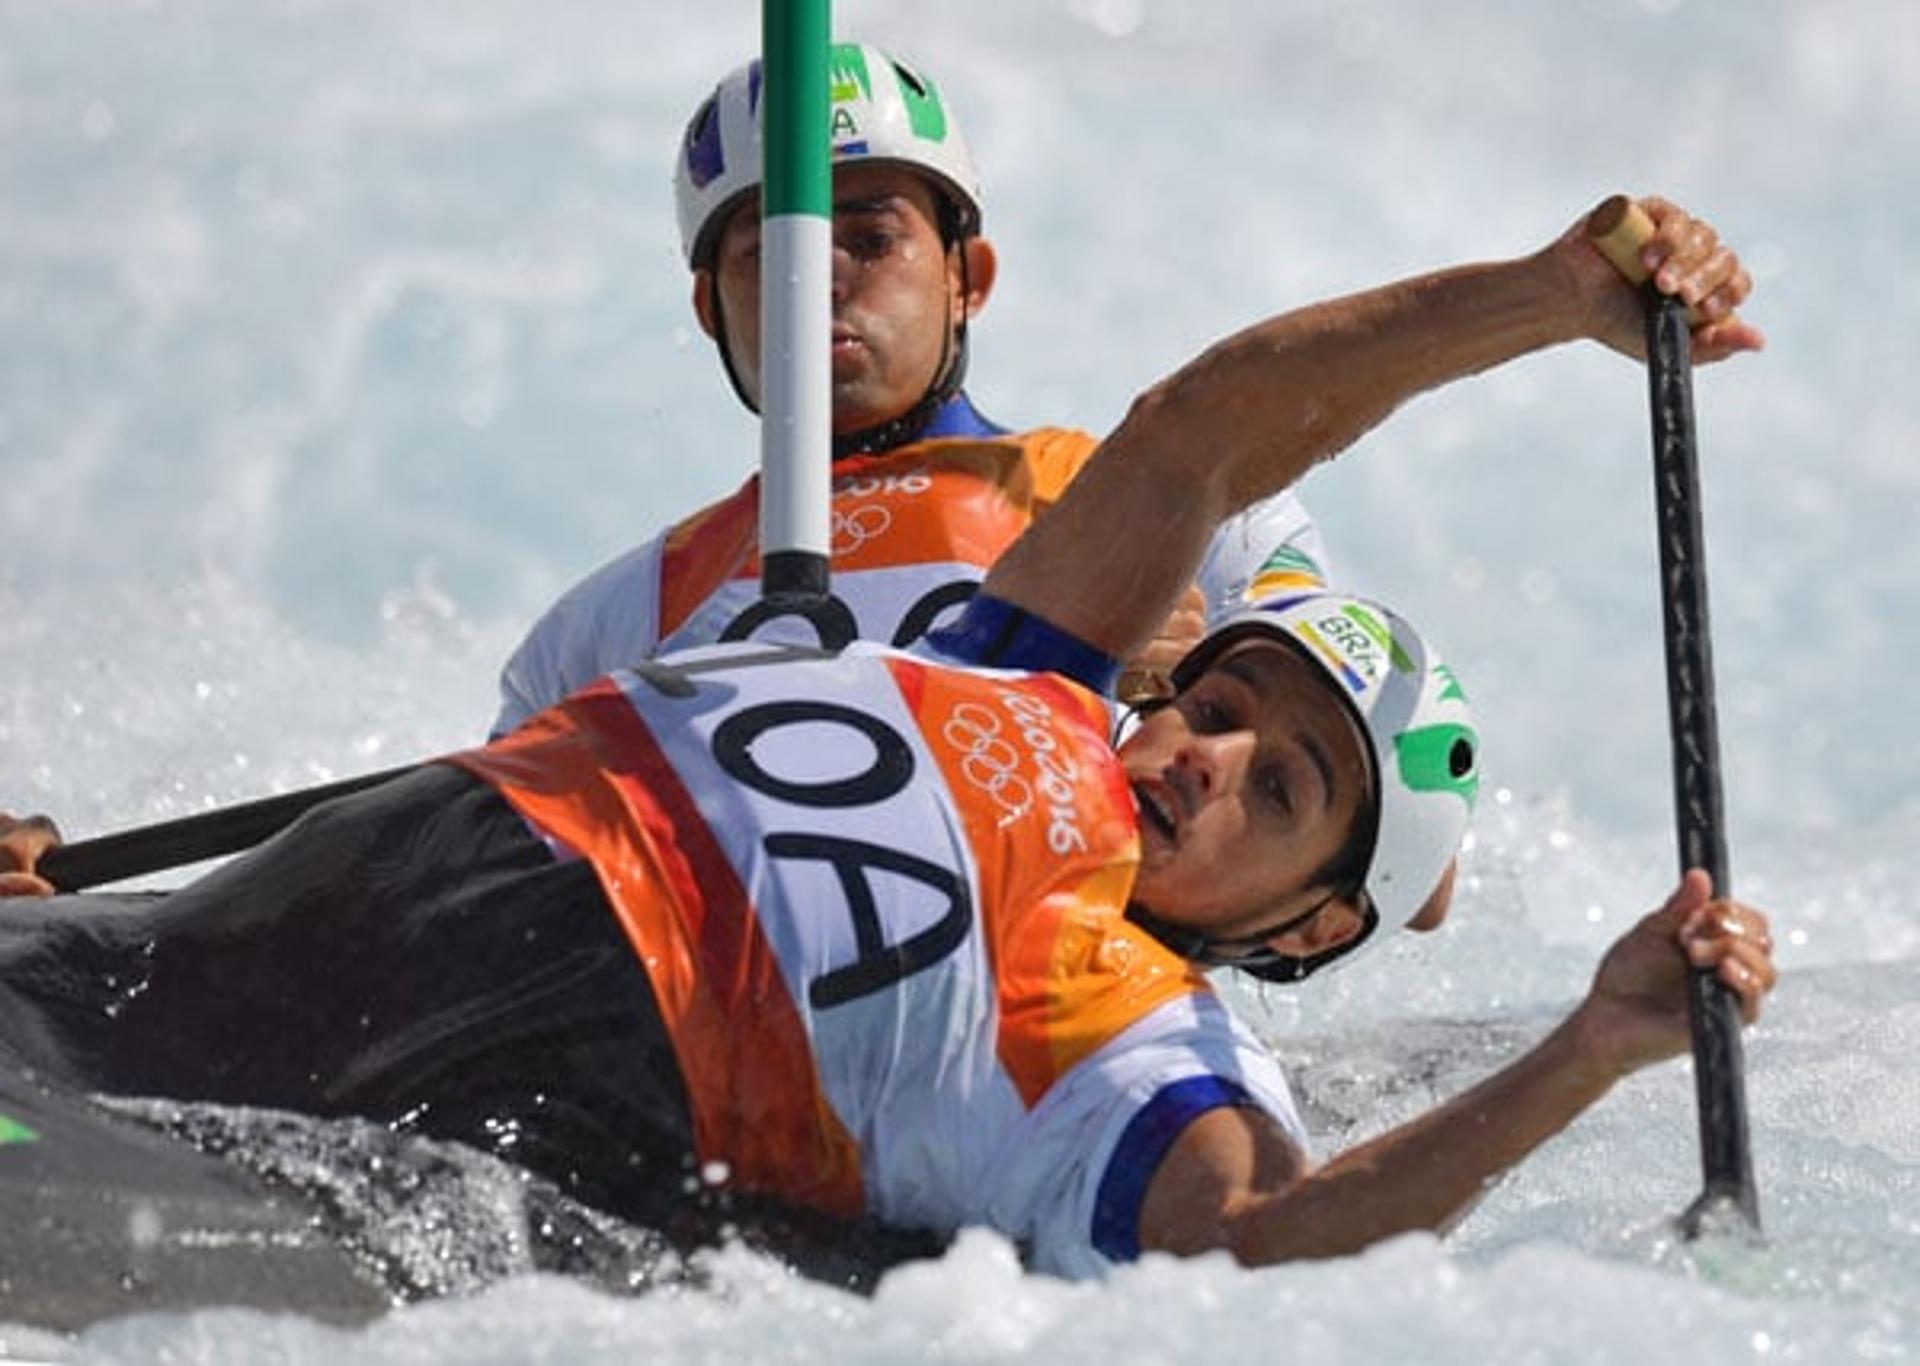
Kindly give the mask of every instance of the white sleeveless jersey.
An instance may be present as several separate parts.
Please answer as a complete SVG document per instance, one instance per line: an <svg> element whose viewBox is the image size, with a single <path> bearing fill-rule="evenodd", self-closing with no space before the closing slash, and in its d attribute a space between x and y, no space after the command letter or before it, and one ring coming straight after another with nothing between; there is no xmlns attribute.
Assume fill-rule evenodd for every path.
<svg viewBox="0 0 1920 1366"><path fill-rule="evenodd" d="M928 439L881 454L850 457L835 463L830 604L818 619L759 618L758 477L750 478L741 489L597 571L553 604L502 669L502 705L491 734L503 735L538 710L604 674L664 652L738 638L836 648L856 638L906 646L951 620L1004 549L1055 501L1097 445L1089 434L1062 428L1021 433ZM1226 615L1272 553L1286 546L1323 565L1319 531L1292 492L1284 492L1237 515L1219 530L1198 578L1212 618Z"/></svg>
<svg viewBox="0 0 1920 1366"><path fill-rule="evenodd" d="M546 837L590 859L654 987L685 1081L699 1156L738 1186L843 1214L869 1213L897 1225L950 1229L983 1223L1027 1244L1040 1268L1083 1275L1136 1252L1139 1204L1161 1155L1189 1120L1219 1105L1257 1106L1306 1143L1281 1070L1191 967L1123 917L1139 851L1132 797L1105 738L1106 710L1098 696L1056 676L960 668L883 647L856 644L837 658L798 660L752 645L695 652L604 679L499 742L457 760L493 784Z"/></svg>

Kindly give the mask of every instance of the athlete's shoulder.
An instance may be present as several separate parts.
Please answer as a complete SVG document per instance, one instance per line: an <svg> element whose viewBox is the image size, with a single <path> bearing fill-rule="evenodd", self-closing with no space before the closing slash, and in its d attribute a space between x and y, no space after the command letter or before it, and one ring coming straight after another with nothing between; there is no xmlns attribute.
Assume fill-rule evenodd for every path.
<svg viewBox="0 0 1920 1366"><path fill-rule="evenodd" d="M1040 425L1016 430L983 415L965 392L954 395L940 408L915 441L914 447L986 444L1015 451L1030 470L1038 497L1043 501L1053 501L1098 445L1098 439L1083 430L1064 426Z"/></svg>
<svg viewBox="0 0 1920 1366"><path fill-rule="evenodd" d="M689 513L670 525L655 538L665 550L674 550L691 541L709 539L723 529L755 525L758 513L760 479L757 472L748 477L733 491Z"/></svg>
<svg viewBox="0 0 1920 1366"><path fill-rule="evenodd" d="M500 676L501 707L489 734L500 736L514 729L529 717L618 665L648 656L658 646L660 557L666 532L604 563L568 589L542 613L506 662Z"/></svg>
<svg viewBox="0 0 1920 1366"><path fill-rule="evenodd" d="M1076 428L1047 426L1030 429L1019 435L1026 459L1034 475L1037 495L1046 502L1056 501L1098 448L1100 441L1090 433Z"/></svg>

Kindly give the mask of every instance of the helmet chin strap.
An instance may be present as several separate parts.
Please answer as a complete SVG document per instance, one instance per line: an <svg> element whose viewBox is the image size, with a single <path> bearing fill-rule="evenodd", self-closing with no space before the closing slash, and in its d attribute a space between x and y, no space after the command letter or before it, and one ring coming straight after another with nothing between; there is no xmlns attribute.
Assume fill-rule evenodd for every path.
<svg viewBox="0 0 1920 1366"><path fill-rule="evenodd" d="M1362 897L1362 921L1359 931L1340 944L1305 957L1283 954L1269 947L1269 940L1305 924L1339 895L1333 891L1307 911L1281 925L1254 935L1228 939L1213 939L1187 927L1173 925L1135 904L1130 904L1125 915L1174 952L1204 967L1230 966L1269 982L1285 984L1297 982L1353 952L1373 936L1379 925L1379 915L1370 898Z"/></svg>
<svg viewBox="0 0 1920 1366"><path fill-rule="evenodd" d="M968 320L965 302L970 293L970 274L963 239L948 242L949 249L960 247L961 306L956 319L951 295L947 295L947 314L941 353L935 369L935 378L921 398L901 414L859 431L834 434L831 453L836 460L850 455L889 450L912 441L923 431L941 407L961 389L968 366ZM727 378L739 401L752 412L759 413L759 405L746 388L727 341L728 330L716 278L710 293L714 340Z"/></svg>
<svg viewBox="0 0 1920 1366"><path fill-rule="evenodd" d="M1269 946L1271 940L1305 925L1337 898L1338 891L1330 891L1308 909L1279 925L1247 935L1227 938L1212 937L1199 930L1164 920L1136 902L1128 904L1126 916L1180 956L1205 966L1236 966L1250 959L1278 956Z"/></svg>
<svg viewBox="0 0 1920 1366"><path fill-rule="evenodd" d="M713 338L727 378L736 396L747 409L757 415L760 411L757 401L748 391L739 372L727 342L728 328L721 300L716 271L710 285L711 310L713 317Z"/></svg>

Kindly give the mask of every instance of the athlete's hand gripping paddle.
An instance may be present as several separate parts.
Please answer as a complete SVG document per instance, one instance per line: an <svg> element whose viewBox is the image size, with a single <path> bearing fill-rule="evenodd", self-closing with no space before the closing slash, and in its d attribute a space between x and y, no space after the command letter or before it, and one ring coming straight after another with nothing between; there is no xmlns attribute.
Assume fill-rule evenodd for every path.
<svg viewBox="0 0 1920 1366"><path fill-rule="evenodd" d="M1655 224L1631 199L1615 195L1596 208L1587 221L1588 236L1626 278L1645 287L1648 365L1673 773L1680 868L1704 868L1719 898L1731 894L1723 815L1691 375L1690 326L1686 304L1651 285L1639 251L1654 234ZM1758 1202L1751 1162L1738 1001L1709 969L1693 969L1689 976L1689 1006L1704 1181L1704 1191L1680 1218L1687 1238L1718 1231L1759 1232Z"/></svg>

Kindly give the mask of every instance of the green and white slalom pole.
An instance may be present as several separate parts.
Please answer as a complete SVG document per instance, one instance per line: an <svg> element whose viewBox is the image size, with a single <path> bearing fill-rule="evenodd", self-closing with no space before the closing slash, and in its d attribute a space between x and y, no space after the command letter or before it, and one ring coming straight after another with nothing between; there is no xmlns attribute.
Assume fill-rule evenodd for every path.
<svg viewBox="0 0 1920 1366"><path fill-rule="evenodd" d="M764 150L761 256L762 490L760 520L763 598L771 605L799 604L824 598L828 590L830 548L831 420L831 153L828 72L830 49L830 0L762 0Z"/></svg>

